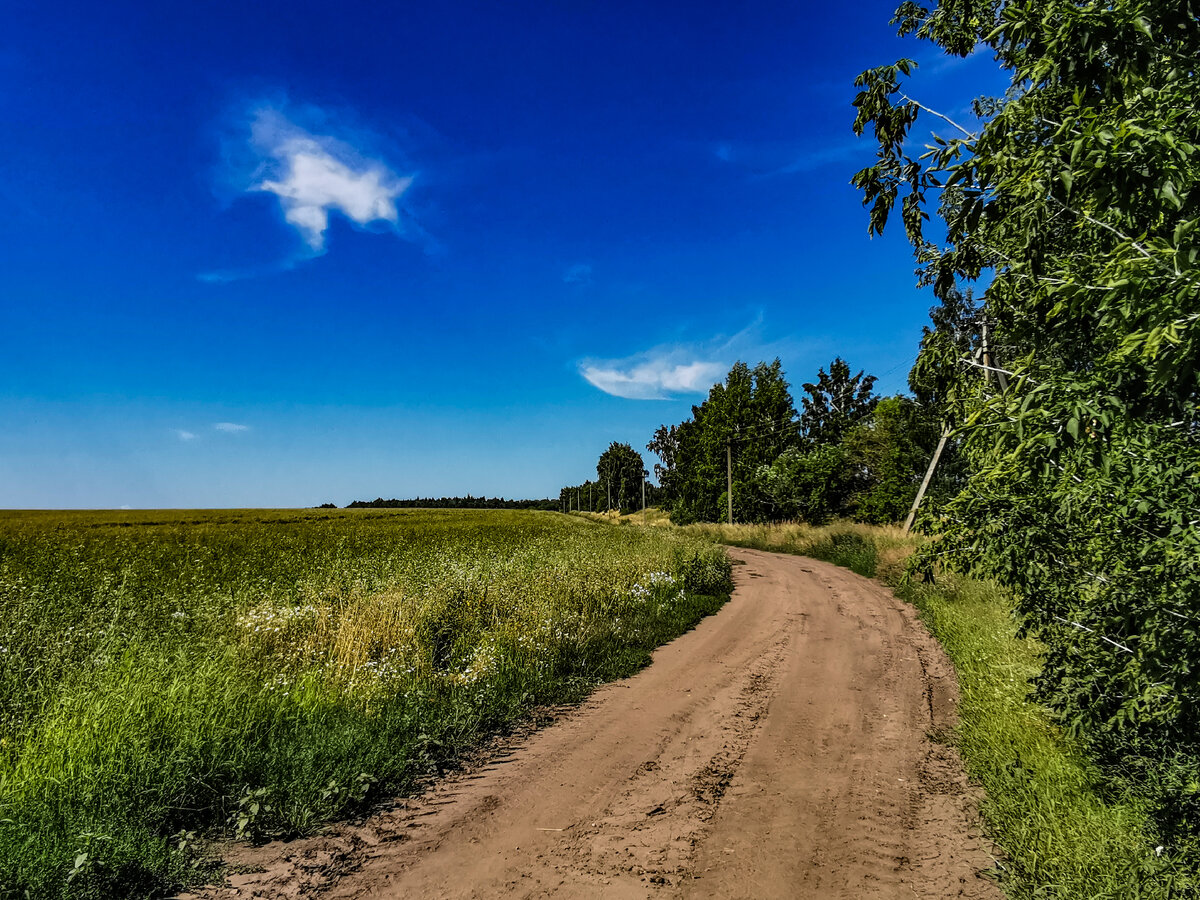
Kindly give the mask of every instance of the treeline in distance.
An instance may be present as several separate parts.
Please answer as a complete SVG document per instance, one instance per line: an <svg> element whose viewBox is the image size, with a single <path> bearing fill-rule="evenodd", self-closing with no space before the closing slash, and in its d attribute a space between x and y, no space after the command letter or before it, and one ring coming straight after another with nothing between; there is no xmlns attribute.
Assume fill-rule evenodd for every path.
<svg viewBox="0 0 1200 900"><path fill-rule="evenodd" d="M442 509L457 509L560 510L560 503L555 499L516 499L477 497L468 495L464 497L393 499L377 498L371 501L356 500L346 506L350 509L373 508Z"/></svg>

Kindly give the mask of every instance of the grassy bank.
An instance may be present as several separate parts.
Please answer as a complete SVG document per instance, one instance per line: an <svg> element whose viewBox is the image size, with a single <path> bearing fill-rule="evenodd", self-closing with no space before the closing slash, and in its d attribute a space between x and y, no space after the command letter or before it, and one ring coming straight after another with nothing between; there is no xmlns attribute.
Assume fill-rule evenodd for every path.
<svg viewBox="0 0 1200 900"><path fill-rule="evenodd" d="M686 529L734 545L801 554L834 562L869 577L880 577L916 606L928 628L942 644L956 667L961 690L960 721L956 742L971 775L987 792L980 809L989 835L1002 851L1002 884L1009 898L1058 898L1062 900L1196 897L1198 892L1193 860L1181 858L1170 847L1160 849L1149 827L1144 802L1133 796L1111 796L1099 774L1041 708L1028 700L1028 681L1040 665L1040 647L1034 640L1018 638L1015 618L1006 596L994 586L967 579L944 577L934 584L903 582L903 563L916 541L897 529L839 523L822 529L805 526L690 526Z"/></svg>
<svg viewBox="0 0 1200 900"><path fill-rule="evenodd" d="M623 514L616 510L605 512L573 511L571 515L594 521L622 525L645 525L661 527L673 527L668 513L656 507L650 507L646 509Z"/></svg>
<svg viewBox="0 0 1200 900"><path fill-rule="evenodd" d="M204 874L197 846L208 836L258 838L296 833L359 808L375 794L400 791L538 704L575 700L596 683L629 673L647 662L650 650L717 609L728 591L729 563L710 540L672 530L615 529L549 512L371 511L0 513L0 897L157 897Z"/></svg>

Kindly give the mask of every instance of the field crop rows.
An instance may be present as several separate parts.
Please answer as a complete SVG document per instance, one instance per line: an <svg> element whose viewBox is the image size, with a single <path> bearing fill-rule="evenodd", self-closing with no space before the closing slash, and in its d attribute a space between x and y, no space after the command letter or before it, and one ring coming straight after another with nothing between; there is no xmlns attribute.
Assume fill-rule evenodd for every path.
<svg viewBox="0 0 1200 900"><path fill-rule="evenodd" d="M374 794L401 790L536 705L579 698L593 684L634 671L651 650L717 609L729 591L729 565L722 551L703 538L665 529L614 528L550 513L433 511L0 513L0 897L155 896L203 875L203 839L217 835L257 838L297 832L362 807Z"/></svg>

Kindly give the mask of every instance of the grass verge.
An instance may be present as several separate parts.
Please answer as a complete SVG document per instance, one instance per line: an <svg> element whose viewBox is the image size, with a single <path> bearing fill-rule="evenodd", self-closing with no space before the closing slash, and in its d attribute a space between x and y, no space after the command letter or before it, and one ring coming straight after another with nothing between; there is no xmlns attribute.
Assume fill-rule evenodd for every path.
<svg viewBox="0 0 1200 900"><path fill-rule="evenodd" d="M957 671L961 695L956 743L972 778L985 789L980 810L988 835L1002 851L1000 882L1010 900L1112 900L1190 898L1198 896L1195 862L1159 847L1149 821L1147 800L1130 793L1117 794L1043 708L1029 700L1029 681L1041 664L1041 649L1035 640L1017 638L1017 621L1007 596L993 584L943 575L934 585L903 580L904 561L918 540L894 529L842 523L820 528L798 525L768 526L689 525L688 529L728 544L811 556L847 567L865 576L880 578L917 607L924 623L947 651Z"/></svg>

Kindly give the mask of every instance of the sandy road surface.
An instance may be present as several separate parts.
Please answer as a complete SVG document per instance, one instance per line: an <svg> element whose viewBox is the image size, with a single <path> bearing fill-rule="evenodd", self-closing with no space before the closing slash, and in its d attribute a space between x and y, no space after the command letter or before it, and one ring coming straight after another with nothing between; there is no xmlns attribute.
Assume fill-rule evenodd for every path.
<svg viewBox="0 0 1200 900"><path fill-rule="evenodd" d="M605 687L556 724L515 743L479 767L440 783L421 798L317 838L249 850L234 861L260 871L231 877L231 887L207 891L210 898L319 896L326 898L492 897L1001 898L995 886L976 875L993 863L973 829L970 795L956 754L927 736L952 723L955 688L951 666L910 609L881 586L826 563L747 550L734 550L736 591L726 608L656 653L652 665L634 677Z"/></svg>

